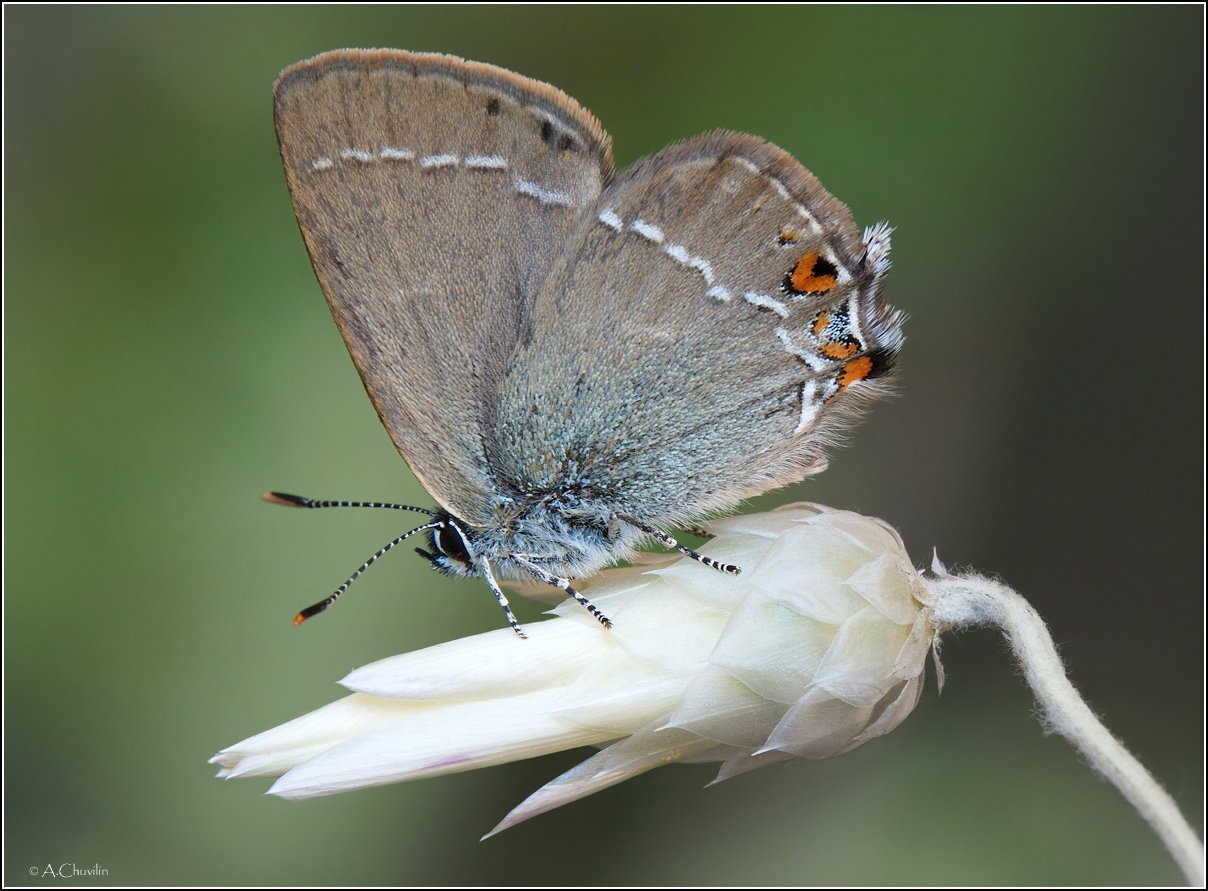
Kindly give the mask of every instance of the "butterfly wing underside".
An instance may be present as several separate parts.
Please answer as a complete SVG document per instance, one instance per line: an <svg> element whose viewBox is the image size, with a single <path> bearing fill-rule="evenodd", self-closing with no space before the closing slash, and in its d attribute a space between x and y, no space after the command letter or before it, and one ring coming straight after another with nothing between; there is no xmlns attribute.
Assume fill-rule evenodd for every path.
<svg viewBox="0 0 1208 891"><path fill-rule="evenodd" d="M590 113L556 89L497 68L445 56L388 51L342 51L323 55L288 68L275 85L275 108L278 139L296 214L318 279L368 393L394 443L424 485L446 509L470 523L486 523L492 509L493 480L486 461L501 382L539 288L559 254L581 208L592 205L612 173L609 139Z"/></svg>
<svg viewBox="0 0 1208 891"><path fill-rule="evenodd" d="M876 226L861 237L848 210L786 152L753 137L719 132L672 146L619 175L581 216L536 300L530 326L502 386L495 431L505 484L518 490L562 487L603 494L617 509L650 523L679 523L823 469L823 450L862 402L884 389L884 377L900 344L902 317L880 298L881 277L888 268L889 229Z"/></svg>

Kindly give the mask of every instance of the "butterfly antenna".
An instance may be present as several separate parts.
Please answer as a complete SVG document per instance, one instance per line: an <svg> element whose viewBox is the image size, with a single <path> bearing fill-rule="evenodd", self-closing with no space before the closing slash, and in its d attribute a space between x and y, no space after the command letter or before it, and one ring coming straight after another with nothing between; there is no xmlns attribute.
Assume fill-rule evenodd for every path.
<svg viewBox="0 0 1208 891"><path fill-rule="evenodd" d="M335 500L319 500L278 492L264 492L261 497L265 502L282 506L305 508L354 507L377 508L412 511L434 516L435 512L429 509L394 503Z"/></svg>
<svg viewBox="0 0 1208 891"><path fill-rule="evenodd" d="M444 526L444 521L437 521L423 525L395 538L377 551L370 557L347 579L332 594L298 613L294 620L294 626L300 625L309 618L325 610L339 599L357 578L381 557L399 544L417 533L434 528L440 528Z"/></svg>

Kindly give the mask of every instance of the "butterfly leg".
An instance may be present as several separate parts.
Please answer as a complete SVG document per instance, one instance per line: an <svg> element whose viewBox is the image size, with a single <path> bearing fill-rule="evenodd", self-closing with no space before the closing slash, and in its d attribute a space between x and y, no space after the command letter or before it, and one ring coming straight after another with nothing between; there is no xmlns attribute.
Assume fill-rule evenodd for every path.
<svg viewBox="0 0 1208 891"><path fill-rule="evenodd" d="M479 557L478 567L492 592L495 596L514 632L522 639L527 639L527 635L523 631L510 607L508 599L500 587L494 576L489 563L485 557Z"/></svg>
<svg viewBox="0 0 1208 891"><path fill-rule="evenodd" d="M617 517L622 521L648 534L661 544L677 551L711 568L734 575L740 574L741 568L735 565L716 561L694 550L682 545L673 537L626 514L618 514Z"/></svg>
<svg viewBox="0 0 1208 891"><path fill-rule="evenodd" d="M564 591L572 598L581 605L606 628L612 628L612 621L586 597L571 586L568 579L551 574L521 554L511 554L511 558L517 561L541 581Z"/></svg>

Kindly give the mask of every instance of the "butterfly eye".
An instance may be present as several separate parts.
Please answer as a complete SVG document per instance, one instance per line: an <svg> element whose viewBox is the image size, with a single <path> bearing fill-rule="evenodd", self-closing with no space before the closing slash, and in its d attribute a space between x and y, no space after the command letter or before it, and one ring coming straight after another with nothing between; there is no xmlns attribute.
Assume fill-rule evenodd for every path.
<svg viewBox="0 0 1208 891"><path fill-rule="evenodd" d="M452 524L446 523L437 532L435 539L435 544L442 554L453 560L467 564L471 564L471 559L461 535Z"/></svg>
<svg viewBox="0 0 1208 891"><path fill-rule="evenodd" d="M787 275L784 282L784 289L793 294L826 294L838 284L838 269L818 251L810 251L804 255Z"/></svg>

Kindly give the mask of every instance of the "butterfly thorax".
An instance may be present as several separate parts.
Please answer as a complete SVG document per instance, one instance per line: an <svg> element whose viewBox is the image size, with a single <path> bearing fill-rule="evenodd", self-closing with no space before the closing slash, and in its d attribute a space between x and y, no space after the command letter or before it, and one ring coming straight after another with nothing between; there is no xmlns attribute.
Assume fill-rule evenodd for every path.
<svg viewBox="0 0 1208 891"><path fill-rule="evenodd" d="M550 574L567 578L588 576L612 562L629 557L641 535L639 531L623 524L603 500L562 491L528 498L523 501L504 500L491 523L475 526L447 513L438 513L437 518L445 523L429 532L433 553L425 554L437 570L456 575L481 576L483 557L497 577L508 579L529 579L534 574L527 564L535 564Z"/></svg>

